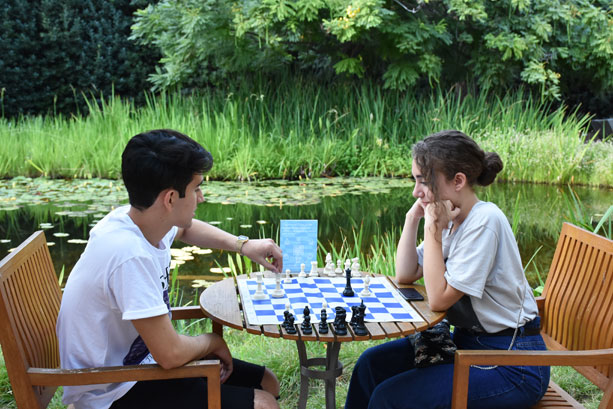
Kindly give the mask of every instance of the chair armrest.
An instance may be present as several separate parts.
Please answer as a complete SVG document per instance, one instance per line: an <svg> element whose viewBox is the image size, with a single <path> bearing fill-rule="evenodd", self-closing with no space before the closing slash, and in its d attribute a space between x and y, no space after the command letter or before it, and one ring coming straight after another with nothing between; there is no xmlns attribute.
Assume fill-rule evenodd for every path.
<svg viewBox="0 0 613 409"><path fill-rule="evenodd" d="M196 319L207 318L204 314L199 306L190 306L186 307L177 307L171 308L172 320Z"/></svg>
<svg viewBox="0 0 613 409"><path fill-rule="evenodd" d="M471 365L501 365L516 366L520 365L529 366L580 366L613 365L613 348L605 349L581 351L519 351L483 350L457 350L455 354L452 400L452 409L466 409L468 393L469 371Z"/></svg>
<svg viewBox="0 0 613 409"><path fill-rule="evenodd" d="M32 384L39 386L67 386L97 384L134 381L166 379L197 377L207 377L210 383L220 385L220 360L200 360L190 362L183 366L171 369L164 369L156 364L152 364L74 369L29 368L27 372Z"/></svg>

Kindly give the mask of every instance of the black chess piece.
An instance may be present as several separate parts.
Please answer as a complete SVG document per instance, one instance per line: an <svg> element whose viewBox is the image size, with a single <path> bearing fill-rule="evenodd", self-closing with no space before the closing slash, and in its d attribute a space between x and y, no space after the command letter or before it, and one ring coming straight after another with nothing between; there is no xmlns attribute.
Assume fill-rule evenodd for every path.
<svg viewBox="0 0 613 409"><path fill-rule="evenodd" d="M358 309L355 326L353 328L355 335L360 336L366 336L368 333L365 326L364 320L364 316L365 312L364 309L358 307Z"/></svg>
<svg viewBox="0 0 613 409"><path fill-rule="evenodd" d="M354 296L354 292L351 286L351 269L347 269L345 270L346 278L346 286L342 294L343 296L348 297L352 297Z"/></svg>
<svg viewBox="0 0 613 409"><path fill-rule="evenodd" d="M358 306L351 306L352 314L352 316L350 322L350 326L354 327L357 323L358 311Z"/></svg>
<svg viewBox="0 0 613 409"><path fill-rule="evenodd" d="M289 325L289 320L288 320L290 312L287 310L285 310L283 314L284 315L284 319L281 325L283 328L287 328L288 323Z"/></svg>
<svg viewBox="0 0 613 409"><path fill-rule="evenodd" d="M298 332L297 331L294 325L295 318L294 318L293 314L290 313L288 316L288 322L286 328L285 326L287 334L295 334Z"/></svg>
<svg viewBox="0 0 613 409"><path fill-rule="evenodd" d="M303 310L303 314L305 317L310 315L310 310L308 306L309 305L306 305Z"/></svg>
<svg viewBox="0 0 613 409"><path fill-rule="evenodd" d="M335 308L335 318L334 325L336 332L337 335L346 335L347 333L346 320L346 312L344 308L340 306L339 306Z"/></svg>
<svg viewBox="0 0 613 409"><path fill-rule="evenodd" d="M353 325L354 333L359 336L364 336L368 334L368 333L366 329L364 321L366 308L364 304L363 299L360 305L360 306L356 307L357 312L356 323L354 327Z"/></svg>
<svg viewBox="0 0 613 409"><path fill-rule="evenodd" d="M328 332L327 318L327 314L326 309L322 309L321 312L321 319L319 325L319 333L323 334L327 334Z"/></svg>
<svg viewBox="0 0 613 409"><path fill-rule="evenodd" d="M302 332L307 335L313 334L312 333L312 328L310 322L310 315L306 314L308 315L304 315L303 321L301 325ZM309 307L305 307L305 309L307 308Z"/></svg>
<svg viewBox="0 0 613 409"><path fill-rule="evenodd" d="M365 317L366 306L364 305L364 301L362 300L360 305L357 307L363 319L364 316Z"/></svg>

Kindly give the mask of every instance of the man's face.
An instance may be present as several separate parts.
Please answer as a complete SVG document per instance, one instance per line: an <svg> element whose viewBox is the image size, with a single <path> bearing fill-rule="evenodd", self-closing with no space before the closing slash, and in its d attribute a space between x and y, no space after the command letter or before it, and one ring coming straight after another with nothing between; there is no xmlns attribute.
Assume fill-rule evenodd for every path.
<svg viewBox="0 0 613 409"><path fill-rule="evenodd" d="M192 220L195 216L195 212L198 204L204 201L204 198L200 186L203 182L203 178L202 174L194 174L191 181L187 186L185 190L185 196L180 199L178 191L173 191L177 194L173 194L173 211L176 217L175 221L175 225L179 227L186 228L190 227L192 223Z"/></svg>

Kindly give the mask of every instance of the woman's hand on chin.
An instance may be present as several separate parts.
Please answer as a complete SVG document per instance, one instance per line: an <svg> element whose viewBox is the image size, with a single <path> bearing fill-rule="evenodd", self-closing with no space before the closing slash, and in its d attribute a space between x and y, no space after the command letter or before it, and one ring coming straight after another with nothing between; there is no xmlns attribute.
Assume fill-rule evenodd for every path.
<svg viewBox="0 0 613 409"><path fill-rule="evenodd" d="M425 223L428 228L434 227L437 232L442 232L443 229L447 228L450 222L454 221L456 217L460 214L460 208L455 206L450 200L444 200L437 203L427 203L425 210Z"/></svg>

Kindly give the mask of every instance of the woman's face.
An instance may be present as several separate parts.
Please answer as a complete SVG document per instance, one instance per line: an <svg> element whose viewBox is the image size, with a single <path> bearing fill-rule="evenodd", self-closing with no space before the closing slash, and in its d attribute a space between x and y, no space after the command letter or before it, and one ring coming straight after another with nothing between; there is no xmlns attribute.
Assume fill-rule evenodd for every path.
<svg viewBox="0 0 613 409"><path fill-rule="evenodd" d="M413 196L418 199L420 199L424 205L435 201L434 194L431 189L433 181L425 180L415 160L412 161L412 175L415 181L415 185L413 191ZM447 180L441 172L435 172L434 177L439 196L439 200L447 200L451 199L451 194L453 191L453 182Z"/></svg>
<svg viewBox="0 0 613 409"><path fill-rule="evenodd" d="M413 191L413 196L417 199L421 199L422 203L426 205L434 200L434 195L430 188L430 181L425 181L421 171L418 166L415 160L413 160L412 165L412 174L415 184Z"/></svg>

